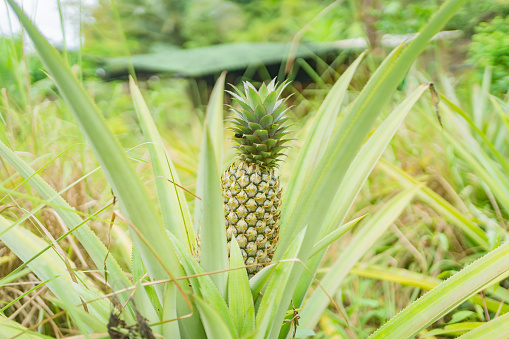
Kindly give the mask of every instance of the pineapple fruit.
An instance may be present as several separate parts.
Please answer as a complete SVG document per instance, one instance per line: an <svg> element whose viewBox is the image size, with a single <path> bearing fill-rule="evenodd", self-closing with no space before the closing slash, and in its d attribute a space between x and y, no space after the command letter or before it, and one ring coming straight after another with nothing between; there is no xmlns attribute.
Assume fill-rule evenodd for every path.
<svg viewBox="0 0 509 339"><path fill-rule="evenodd" d="M285 103L288 98L280 99L280 95L288 83L282 83L278 87L274 80L267 85L263 84L258 91L248 82L244 82L244 93L233 86L237 93L229 92L239 107L231 109L235 115L231 120L234 126L230 128L234 134L235 147L237 151L237 162L224 172L221 182L222 186L226 224L226 231L229 250L232 237L236 238L244 258L249 278L261 270L264 265L256 265L270 263L274 255L278 240L280 212L281 190L279 178L276 172L284 148L283 144L289 140L283 137L288 134L288 130Z"/></svg>

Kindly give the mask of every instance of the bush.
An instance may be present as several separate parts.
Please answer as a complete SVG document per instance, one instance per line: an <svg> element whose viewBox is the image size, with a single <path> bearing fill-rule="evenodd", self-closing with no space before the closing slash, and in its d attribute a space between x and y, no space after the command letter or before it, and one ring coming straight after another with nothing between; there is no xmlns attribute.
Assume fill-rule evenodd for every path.
<svg viewBox="0 0 509 339"><path fill-rule="evenodd" d="M491 22L484 22L475 28L476 33L473 37L473 41L470 48L469 54L472 62L475 62L479 70L479 76L482 76L483 69L487 67L492 67L493 92L501 94L506 93L509 88L509 15L504 18L500 17L495 17Z"/></svg>

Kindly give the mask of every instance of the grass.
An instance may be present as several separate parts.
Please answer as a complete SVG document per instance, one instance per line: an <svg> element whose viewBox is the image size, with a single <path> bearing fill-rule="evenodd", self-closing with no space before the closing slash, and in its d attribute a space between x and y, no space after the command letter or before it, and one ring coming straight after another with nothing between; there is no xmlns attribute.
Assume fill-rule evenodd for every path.
<svg viewBox="0 0 509 339"><path fill-rule="evenodd" d="M203 337L245 336L260 337L291 337L293 312L291 303L299 310L299 335L308 335L312 329L318 338L324 337L440 337L446 333L462 334L475 327L478 333L493 331L492 321L503 321L508 310L506 282L507 188L503 162L507 157L507 103L489 94L487 73L483 87L463 85L463 93L452 93L446 78L437 83L443 127L439 126L427 89L428 76L415 69L405 72L422 48L420 41L391 55L360 94L349 83L356 80L355 64L332 86L322 83L297 95L295 111L300 117L292 152L282 169L286 195L282 225L286 227L276 256L284 260L248 282L238 257L228 264L223 253L208 242L201 249L214 260L198 266L191 253L195 242L192 219L213 225L202 232L201 243L221 234L221 208L217 203L219 173L233 160L226 134L222 135L224 81L220 77L207 108L194 108L189 98L186 81L173 79L135 83L86 81L80 84L57 61L56 54L28 27L59 90L47 81L42 89L18 87L29 101L17 100L6 91L1 92L1 160L0 247L0 325L6 333L19 334L19 325L31 331L26 337L106 334L112 310L117 309L128 326L149 324L153 332L161 336ZM339 233L327 251L313 251L313 245L348 220L367 215L346 234ZM405 89L390 95L406 74ZM382 99L388 102L386 109L380 109ZM440 27L435 21L430 30ZM138 311L145 320L136 319Z"/></svg>

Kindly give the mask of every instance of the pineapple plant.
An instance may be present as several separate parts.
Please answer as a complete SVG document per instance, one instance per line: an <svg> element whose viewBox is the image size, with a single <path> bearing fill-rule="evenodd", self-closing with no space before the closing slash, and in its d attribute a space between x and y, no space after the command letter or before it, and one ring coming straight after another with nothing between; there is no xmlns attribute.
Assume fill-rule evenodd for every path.
<svg viewBox="0 0 509 339"><path fill-rule="evenodd" d="M230 92L239 108L230 107L235 116L231 120L234 126L229 128L234 134L233 138L237 152L237 160L224 173L221 180L224 203L224 208L228 246L228 253L233 236L235 237L242 254L250 278L273 259L278 240L281 196L280 178L276 172L283 153L281 152L286 146L282 145L290 139L284 138L288 133L288 129L285 103L288 98L280 99L281 93L289 83L285 82L278 86L274 79L268 85L264 83L258 91L250 82L244 82L244 93L234 86L236 93Z"/></svg>

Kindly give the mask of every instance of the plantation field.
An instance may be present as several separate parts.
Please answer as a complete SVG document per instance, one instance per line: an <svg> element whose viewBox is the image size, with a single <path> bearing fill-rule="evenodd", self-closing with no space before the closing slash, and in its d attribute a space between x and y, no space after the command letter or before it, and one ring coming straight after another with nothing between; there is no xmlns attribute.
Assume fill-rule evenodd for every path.
<svg viewBox="0 0 509 339"><path fill-rule="evenodd" d="M509 338L509 68L509 2L492 0L484 3L460 0L375 3L363 8L360 2L276 1L216 1L214 6L203 1L104 2L81 8L83 44L75 49L51 45L15 0L7 0L12 20L20 20L24 35L0 36L0 338ZM144 65L145 54L249 42L278 42L288 47L280 63L239 66L223 72L192 64L186 77L168 72L145 71L162 65ZM318 49L299 55L293 47L301 43L325 43L363 37L369 48L319 56ZM392 48L381 42L383 35L416 33ZM108 64L120 57L128 66L121 73L107 73ZM445 39L432 39L443 30L458 32ZM232 55L224 63L243 64ZM133 67L129 62L131 55L139 55Z"/></svg>

